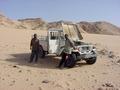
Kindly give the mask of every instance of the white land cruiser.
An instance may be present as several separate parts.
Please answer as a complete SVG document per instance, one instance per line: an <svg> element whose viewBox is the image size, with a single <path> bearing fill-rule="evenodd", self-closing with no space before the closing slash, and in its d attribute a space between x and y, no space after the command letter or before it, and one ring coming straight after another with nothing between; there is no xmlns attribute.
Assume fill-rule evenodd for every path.
<svg viewBox="0 0 120 90"><path fill-rule="evenodd" d="M84 60L89 64L93 64L95 63L97 58L96 49L93 45L82 42L81 39L83 39L79 29L78 28L76 24L66 24L62 22L61 23L62 29L49 29L48 32L47 36L43 36L42 38L42 36L39 38L41 46L40 49L40 56L43 57L44 57L46 53L44 52L47 52L47 54L57 54L55 55L60 56L62 53L64 48L65 42L65 40L64 35L66 34L70 35L69 36L73 41L75 45L75 49L72 49L72 51L71 55L73 56L72 59L75 59L73 61Z"/></svg>

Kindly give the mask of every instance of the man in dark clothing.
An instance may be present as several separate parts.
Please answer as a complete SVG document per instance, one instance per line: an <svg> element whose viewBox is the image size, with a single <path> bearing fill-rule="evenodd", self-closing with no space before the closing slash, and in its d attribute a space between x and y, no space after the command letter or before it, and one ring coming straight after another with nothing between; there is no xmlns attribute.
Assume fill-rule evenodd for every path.
<svg viewBox="0 0 120 90"><path fill-rule="evenodd" d="M72 50L72 47L74 50L75 46L74 48L74 42L69 38L68 34L65 34L65 44L62 56L61 60L59 64L58 68L62 68L61 67L64 63L64 67L65 67L66 61L66 56L71 54Z"/></svg>
<svg viewBox="0 0 120 90"><path fill-rule="evenodd" d="M32 52L30 58L30 62L29 60L30 63L33 62L34 56L35 58L35 62L39 61L38 60L39 48L39 39L37 39L37 34L34 34L34 36L31 41L30 46L30 48Z"/></svg>

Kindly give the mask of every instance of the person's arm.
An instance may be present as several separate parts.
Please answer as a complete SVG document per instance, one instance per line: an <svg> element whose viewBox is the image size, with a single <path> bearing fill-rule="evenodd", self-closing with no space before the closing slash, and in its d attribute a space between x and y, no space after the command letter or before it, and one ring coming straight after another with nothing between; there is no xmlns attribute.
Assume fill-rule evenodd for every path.
<svg viewBox="0 0 120 90"><path fill-rule="evenodd" d="M40 47L41 46L38 38L38 46Z"/></svg>
<svg viewBox="0 0 120 90"><path fill-rule="evenodd" d="M75 49L75 45L73 41L70 39L68 39L71 46L72 47Z"/></svg>
<svg viewBox="0 0 120 90"><path fill-rule="evenodd" d="M31 39L30 46L30 51L32 48L32 41Z"/></svg>

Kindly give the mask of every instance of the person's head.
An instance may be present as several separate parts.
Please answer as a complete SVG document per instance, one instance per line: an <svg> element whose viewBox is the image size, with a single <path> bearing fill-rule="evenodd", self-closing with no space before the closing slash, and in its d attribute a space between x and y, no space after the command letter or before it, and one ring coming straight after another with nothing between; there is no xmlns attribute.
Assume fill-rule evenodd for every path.
<svg viewBox="0 0 120 90"><path fill-rule="evenodd" d="M34 34L34 38L37 38L37 34Z"/></svg>
<svg viewBox="0 0 120 90"><path fill-rule="evenodd" d="M65 38L67 39L68 38L68 34L65 34Z"/></svg>

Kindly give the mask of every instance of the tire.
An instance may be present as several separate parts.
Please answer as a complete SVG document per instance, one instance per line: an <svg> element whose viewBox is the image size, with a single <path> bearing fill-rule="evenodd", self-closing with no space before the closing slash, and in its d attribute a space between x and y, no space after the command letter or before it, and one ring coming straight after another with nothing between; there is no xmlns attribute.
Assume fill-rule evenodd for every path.
<svg viewBox="0 0 120 90"><path fill-rule="evenodd" d="M44 58L45 56L45 52L41 46L39 49L39 56L40 58Z"/></svg>
<svg viewBox="0 0 120 90"><path fill-rule="evenodd" d="M75 66L76 62L76 55L74 54L72 54L68 56L68 59L66 59L65 67L71 68Z"/></svg>
<svg viewBox="0 0 120 90"><path fill-rule="evenodd" d="M91 58L90 58L86 60L87 64L94 64L95 63L97 58L95 57Z"/></svg>

